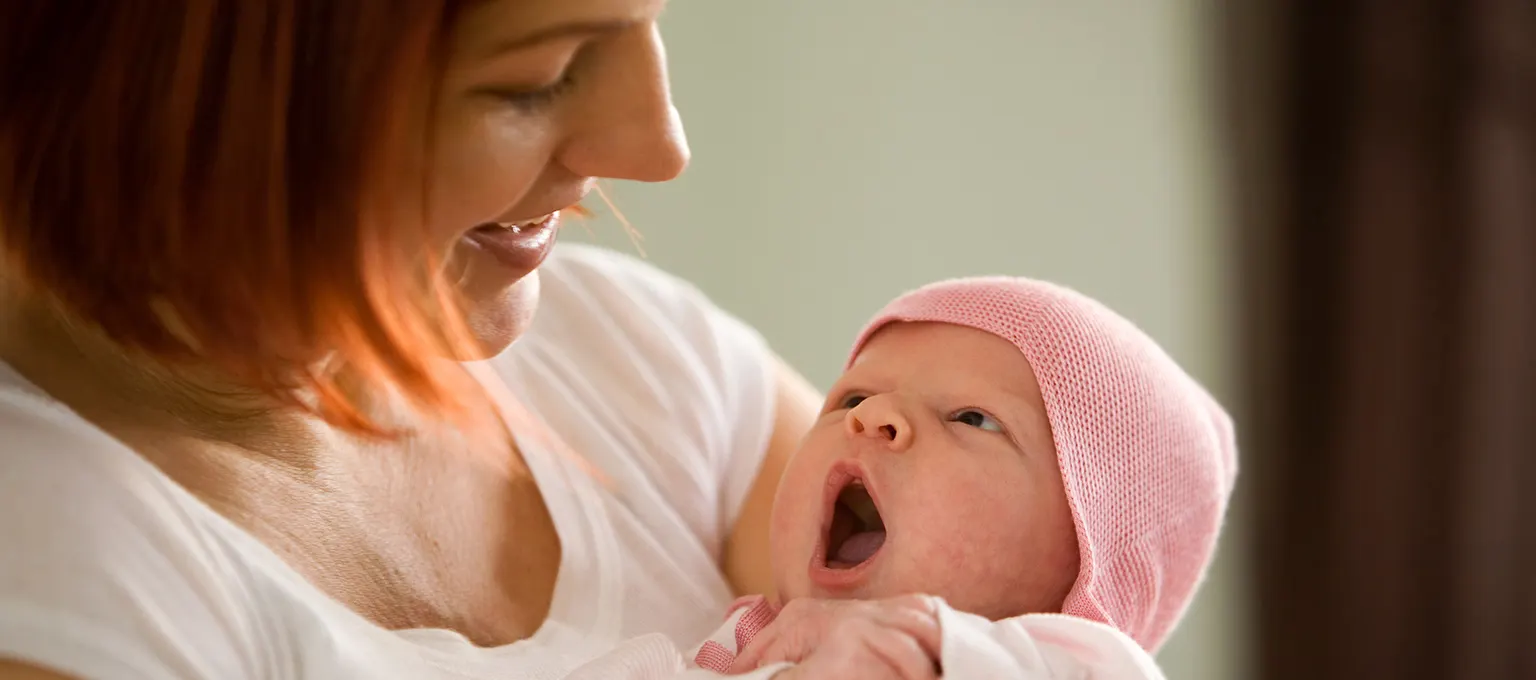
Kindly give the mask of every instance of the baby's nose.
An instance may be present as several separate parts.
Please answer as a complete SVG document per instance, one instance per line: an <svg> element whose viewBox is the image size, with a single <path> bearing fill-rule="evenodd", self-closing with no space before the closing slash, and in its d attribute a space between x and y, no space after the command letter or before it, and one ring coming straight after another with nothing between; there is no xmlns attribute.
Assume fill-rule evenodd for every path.
<svg viewBox="0 0 1536 680"><path fill-rule="evenodd" d="M850 409L845 419L845 429L850 437L869 437L884 440L892 451L901 451L907 449L911 444L913 437L913 429L910 421L903 412L899 400L890 395L877 395L866 398L856 406Z"/></svg>

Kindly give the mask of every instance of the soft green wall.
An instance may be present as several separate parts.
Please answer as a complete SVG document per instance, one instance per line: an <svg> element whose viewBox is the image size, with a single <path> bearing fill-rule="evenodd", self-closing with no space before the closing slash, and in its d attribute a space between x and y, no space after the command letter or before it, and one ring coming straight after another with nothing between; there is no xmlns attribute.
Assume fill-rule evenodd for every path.
<svg viewBox="0 0 1536 680"><path fill-rule="evenodd" d="M993 273L1024 274L1073 285L1137 321L1220 396L1231 397L1226 256L1205 55L1210 36L1198 0L970 0L774 0L767 2L674 0L662 25L670 47L675 94L693 145L694 163L683 179L663 186L614 186L619 205L643 235L650 260L695 282L724 306L756 325L782 354L822 388L831 384L852 334L875 309L902 290L944 277ZM1239 680L1247 674L1239 537L1228 548L1195 608L1160 658L1170 679ZM604 219L589 238L622 249L631 248L618 227Z"/></svg>

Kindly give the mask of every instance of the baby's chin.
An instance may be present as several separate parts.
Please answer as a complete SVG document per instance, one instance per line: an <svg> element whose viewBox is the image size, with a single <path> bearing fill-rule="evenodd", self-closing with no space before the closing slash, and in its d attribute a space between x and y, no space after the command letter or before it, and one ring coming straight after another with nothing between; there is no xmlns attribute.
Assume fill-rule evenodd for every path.
<svg viewBox="0 0 1536 680"><path fill-rule="evenodd" d="M884 583L878 574L872 574L872 578L853 586L832 588L822 586L810 579L803 566L798 574L780 574L777 590L778 600L781 603L804 598L827 600L875 600L898 596L918 591L897 587Z"/></svg>

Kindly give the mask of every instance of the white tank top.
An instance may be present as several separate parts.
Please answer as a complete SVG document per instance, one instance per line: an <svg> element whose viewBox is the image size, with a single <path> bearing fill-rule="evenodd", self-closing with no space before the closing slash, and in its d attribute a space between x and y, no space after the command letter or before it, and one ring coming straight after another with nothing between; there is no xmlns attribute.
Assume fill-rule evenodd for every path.
<svg viewBox="0 0 1536 680"><path fill-rule="evenodd" d="M563 546L550 619L531 639L498 648L480 648L446 630L385 631L320 592L245 531L218 515L141 458L0 365L0 658L11 657L81 678L291 679L372 678L448 679L667 678L691 676L679 652L711 633L733 597L718 567L723 540L755 476L773 424L773 377L767 349L758 334L713 305L695 288L625 255L563 243L542 270L542 305L528 334L487 366L500 373L523 406L585 460L581 463L534 435L517 437L544 497Z"/></svg>

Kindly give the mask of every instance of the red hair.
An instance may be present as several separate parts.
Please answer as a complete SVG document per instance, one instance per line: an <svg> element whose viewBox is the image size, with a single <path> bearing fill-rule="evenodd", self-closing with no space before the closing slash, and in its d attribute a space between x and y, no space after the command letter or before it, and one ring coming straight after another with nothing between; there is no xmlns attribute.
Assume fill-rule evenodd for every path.
<svg viewBox="0 0 1536 680"><path fill-rule="evenodd" d="M0 253L8 270L126 349L165 363L208 365L296 405L306 391L316 398L306 406L353 432L380 432L338 385L335 371L311 368L332 351L366 387L394 391L430 413L453 409L456 390L431 370L430 358L465 346L460 316L435 276L407 277L409 252L423 252L425 229L399 228L393 196L419 194L426 181L399 176L431 157L426 128L458 3L453 0L164 0L153 3L101 0L93 2L0 2Z"/></svg>

